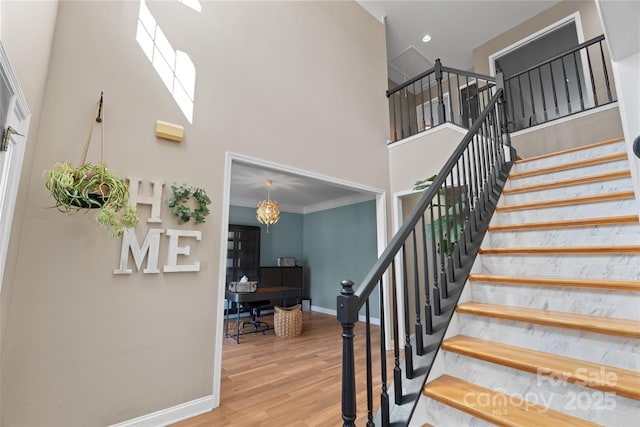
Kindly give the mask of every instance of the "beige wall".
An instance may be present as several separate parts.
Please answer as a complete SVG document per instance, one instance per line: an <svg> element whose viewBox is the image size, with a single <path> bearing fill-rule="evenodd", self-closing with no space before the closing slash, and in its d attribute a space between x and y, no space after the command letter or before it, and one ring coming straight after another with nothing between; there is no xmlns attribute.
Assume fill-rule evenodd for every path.
<svg viewBox="0 0 640 427"><path fill-rule="evenodd" d="M0 41L8 57L31 112L30 126L23 166L21 182L18 192L12 225L13 230L6 262L3 282L0 286L0 361L4 350L4 340L13 286L15 269L19 245L16 238L23 226L24 211L29 188L27 184L35 151L34 146L37 136L37 132L48 70L51 46L53 39L58 2L52 0L39 2L0 1ZM0 421L2 418L3 409L6 406L0 397ZM2 382L2 363L0 363L0 385Z"/></svg>
<svg viewBox="0 0 640 427"><path fill-rule="evenodd" d="M435 128L407 142L396 143L389 146L389 157L391 188L392 194L408 191L412 189L416 181L427 178L439 172L449 158L451 154L461 141L466 132L466 130L446 124Z"/></svg>
<svg viewBox="0 0 640 427"><path fill-rule="evenodd" d="M220 240L224 229L222 205L225 152L229 151L385 190L389 181L386 139L389 134L386 98L386 68L384 27L354 2L203 2L200 14L176 2L156 2L148 6L173 46L187 52L197 68L194 122L189 125L135 41L139 2L61 2L33 165L25 173L28 192L22 230L13 230L19 235L2 359L2 423L7 426L94 426L119 422L211 394L215 343L222 326L218 307ZM106 159L111 169L124 175L204 186L213 201L207 222L199 226L179 226L164 207L161 225L140 223L136 229L140 241L149 227L202 230L202 242L187 240L192 252L185 262L201 261L199 273L145 274L136 271L131 275L112 275L119 259L120 243L98 228L92 214L67 216L45 207L52 205L43 184L42 171L61 159L77 162L99 92L105 91ZM185 139L181 144L155 139L154 129L156 119L185 125ZM166 237L161 238L160 266L166 261ZM98 161L97 146L94 142L89 158ZM142 208L143 221L150 214Z"/></svg>
<svg viewBox="0 0 640 427"><path fill-rule="evenodd" d="M529 131L522 131L511 135L512 146L516 149L519 156L525 158L602 141L621 137L623 134L618 107L614 107L599 112L572 118L567 121L561 119L533 129Z"/></svg>

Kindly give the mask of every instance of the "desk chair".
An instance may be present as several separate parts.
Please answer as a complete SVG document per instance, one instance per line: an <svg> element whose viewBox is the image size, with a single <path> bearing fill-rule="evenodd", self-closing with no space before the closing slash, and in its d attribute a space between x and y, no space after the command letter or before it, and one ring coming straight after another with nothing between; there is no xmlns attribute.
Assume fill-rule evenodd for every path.
<svg viewBox="0 0 640 427"><path fill-rule="evenodd" d="M244 330L245 325L249 324L254 326L254 333L262 331L264 335L270 327L268 323L258 320L260 316L260 307L270 303L270 300L261 300L257 301L242 303L251 309L252 316L252 320L242 321L242 327ZM262 327L265 329L258 329Z"/></svg>

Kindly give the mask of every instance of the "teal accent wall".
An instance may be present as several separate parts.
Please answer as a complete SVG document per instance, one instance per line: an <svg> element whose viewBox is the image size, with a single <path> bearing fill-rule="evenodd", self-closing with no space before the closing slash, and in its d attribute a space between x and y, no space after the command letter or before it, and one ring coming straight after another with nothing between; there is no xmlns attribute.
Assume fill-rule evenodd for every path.
<svg viewBox="0 0 640 427"><path fill-rule="evenodd" d="M336 298L341 290L340 282L345 279L352 280L357 288L377 259L376 218L376 205L375 200L304 215L304 245L305 265L308 269L307 276L310 282L311 304L336 311ZM379 299L377 293L370 298L372 317L378 317Z"/></svg>
<svg viewBox="0 0 640 427"><path fill-rule="evenodd" d="M230 206L229 223L233 224L258 226L262 227L260 266L275 266L279 257L295 257L298 265L305 266L305 293L309 292L312 305L336 311L336 299L341 289L340 282L345 279L350 279L358 286L377 259L376 216L376 204L374 200L303 215L282 212L278 223L270 227L270 231L266 234L266 226L259 224L255 217L255 209L235 206ZM378 317L379 305L377 292L370 299L372 317Z"/></svg>
<svg viewBox="0 0 640 427"><path fill-rule="evenodd" d="M295 257L298 265L302 265L303 255L303 215L285 212L281 212L280 219L277 224L270 226L268 234L265 225L258 222L256 218L256 209L236 206L231 206L229 212L229 223L241 225L260 226L262 231L260 238L260 266L275 266L279 257Z"/></svg>

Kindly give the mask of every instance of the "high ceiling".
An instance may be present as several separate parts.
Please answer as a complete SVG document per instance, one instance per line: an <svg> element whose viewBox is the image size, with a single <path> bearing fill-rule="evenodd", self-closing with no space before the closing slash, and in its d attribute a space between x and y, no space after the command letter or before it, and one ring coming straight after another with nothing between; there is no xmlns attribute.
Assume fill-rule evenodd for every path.
<svg viewBox="0 0 640 427"><path fill-rule="evenodd" d="M400 83L430 68L438 57L447 66L469 70L472 66L472 49L554 5L559 1L534 0L486 1L459 1L455 0L441 1L424 0L420 1L389 1L359 0L360 4L376 18L385 22L387 38L387 52L389 76L393 81ZM272 198L280 202L283 211L305 213L354 202L374 199L374 193L354 189L317 178L307 177L295 172L279 170L275 167L259 166L248 163L234 163L232 167L230 198L232 205L255 207L258 201L265 199L267 191L266 180L273 180ZM422 37L428 33L433 39L428 43L422 43Z"/></svg>
<svg viewBox="0 0 640 427"><path fill-rule="evenodd" d="M473 65L472 50L479 46L559 2L542 0L479 1L437 0L405 1L383 0L359 0L360 4L376 18L386 23L388 69L390 79L399 84L415 76L432 67L436 59L440 59L443 65L468 71ZM426 44L422 40L426 33L432 37Z"/></svg>

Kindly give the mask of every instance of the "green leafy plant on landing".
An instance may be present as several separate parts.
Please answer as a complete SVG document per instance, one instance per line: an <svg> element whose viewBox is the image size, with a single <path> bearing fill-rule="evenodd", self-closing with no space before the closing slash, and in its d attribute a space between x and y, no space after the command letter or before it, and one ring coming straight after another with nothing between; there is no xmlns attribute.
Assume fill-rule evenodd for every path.
<svg viewBox="0 0 640 427"><path fill-rule="evenodd" d="M110 172L104 163L102 165L84 164L76 169L68 162L56 163L50 170L45 171L46 177L45 185L56 202L55 206L60 211L66 213L73 213L94 208L99 209L96 220L104 228L111 229L113 237L120 237L125 229L133 227L138 223L138 217L136 209L128 203L129 199L128 187L124 179Z"/></svg>
<svg viewBox="0 0 640 427"><path fill-rule="evenodd" d="M432 203L432 209L436 207L439 209L434 209L434 214L433 229L436 235L433 236L430 225L425 225L426 231L428 238L438 238L439 230L442 226L443 236L442 242L437 241L437 250L439 254L442 250L447 255L451 255L454 246L457 241L457 237L461 234L464 228L464 216L461 209L461 205L456 199L455 203L447 205L439 203L441 200L445 200L445 192L444 188L440 188L438 192L437 202ZM436 174L426 179L415 182L413 190L418 190L425 191L432 185L437 176ZM447 230L451 230L451 244L449 244ZM465 193L461 194L462 201L464 204ZM444 208L444 212L440 212L440 207Z"/></svg>
<svg viewBox="0 0 640 427"><path fill-rule="evenodd" d="M178 223L182 224L187 222L192 219L197 224L204 223L206 217L210 212L207 206L212 202L203 188L198 188L190 187L185 184L178 186L174 183L171 187L174 196L167 200L168 207L171 208L172 212L178 219ZM194 209L191 208L196 205Z"/></svg>

